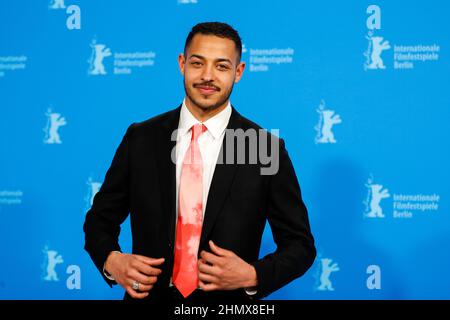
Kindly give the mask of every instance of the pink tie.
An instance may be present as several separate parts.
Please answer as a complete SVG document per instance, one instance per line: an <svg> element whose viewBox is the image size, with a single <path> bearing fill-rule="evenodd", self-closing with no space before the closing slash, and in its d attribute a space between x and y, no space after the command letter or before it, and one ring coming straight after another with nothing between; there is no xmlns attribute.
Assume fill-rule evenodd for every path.
<svg viewBox="0 0 450 320"><path fill-rule="evenodd" d="M199 137L207 128L202 124L196 124L191 129L192 133L190 145L186 152L183 162L181 173L179 192L179 204L177 225L176 232L176 240L173 275L172 274L174 284L185 298L191 294L198 286L198 271L197 258L202 226L203 214L203 164L198 142Z"/></svg>

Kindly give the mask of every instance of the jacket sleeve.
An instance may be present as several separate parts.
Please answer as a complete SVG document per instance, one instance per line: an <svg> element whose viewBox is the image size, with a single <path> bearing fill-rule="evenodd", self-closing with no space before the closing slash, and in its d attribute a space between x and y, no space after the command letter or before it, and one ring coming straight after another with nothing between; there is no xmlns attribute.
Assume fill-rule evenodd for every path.
<svg viewBox="0 0 450 320"><path fill-rule="evenodd" d="M307 210L301 196L301 190L292 164L282 139L279 139L279 171L270 177L267 211L267 215L277 249L272 253L257 261L252 263L255 268L258 280L257 293L254 298L259 299L264 297L304 274L312 265L316 256L314 241L310 228Z"/></svg>
<svg viewBox="0 0 450 320"><path fill-rule="evenodd" d="M106 282L111 286L117 282L107 279L103 272L103 266L108 256L111 251L121 251L118 240L120 232L120 226L128 216L129 212L129 146L133 124L128 129L119 146L116 151L110 167L107 172L103 183L100 189L94 197L93 204L89 211L87 212L83 228L85 235L85 249L89 254L95 265L100 272Z"/></svg>

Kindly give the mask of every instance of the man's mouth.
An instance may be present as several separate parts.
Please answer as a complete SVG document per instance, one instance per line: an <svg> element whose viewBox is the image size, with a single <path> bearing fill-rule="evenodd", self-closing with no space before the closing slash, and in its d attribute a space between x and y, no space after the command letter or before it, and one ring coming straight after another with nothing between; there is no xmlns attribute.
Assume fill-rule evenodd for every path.
<svg viewBox="0 0 450 320"><path fill-rule="evenodd" d="M195 85L194 87L198 90L199 90L201 94L203 94L207 95L212 94L220 90L218 88L214 86L202 85Z"/></svg>

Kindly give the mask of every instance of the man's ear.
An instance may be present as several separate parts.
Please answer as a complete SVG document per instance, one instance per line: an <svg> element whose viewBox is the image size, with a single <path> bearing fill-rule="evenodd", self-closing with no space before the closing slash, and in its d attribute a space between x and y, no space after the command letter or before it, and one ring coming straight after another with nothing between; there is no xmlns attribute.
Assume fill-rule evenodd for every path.
<svg viewBox="0 0 450 320"><path fill-rule="evenodd" d="M236 72L235 83L238 83L243 75L244 70L246 65L245 62L240 62L236 68Z"/></svg>
<svg viewBox="0 0 450 320"><path fill-rule="evenodd" d="M184 76L185 62L185 58L183 53L180 53L178 57L178 62L180 71L183 76Z"/></svg>

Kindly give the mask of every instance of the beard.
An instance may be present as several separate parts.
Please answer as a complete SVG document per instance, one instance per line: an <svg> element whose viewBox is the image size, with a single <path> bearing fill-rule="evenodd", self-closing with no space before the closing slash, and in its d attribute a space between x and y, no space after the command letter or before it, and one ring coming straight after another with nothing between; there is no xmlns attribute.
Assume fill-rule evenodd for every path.
<svg viewBox="0 0 450 320"><path fill-rule="evenodd" d="M211 97L210 101L201 101L199 97L197 96L202 95L194 91L197 89L193 86L195 85L189 86L187 84L184 78L184 87L186 95L191 101L194 104L198 107L206 111L207 110L212 111L218 108L224 104L229 98L232 92L234 86L234 82L228 90L224 91L216 86L217 90L218 89L217 93L218 97L214 98ZM202 85L208 85L208 83L202 83Z"/></svg>

